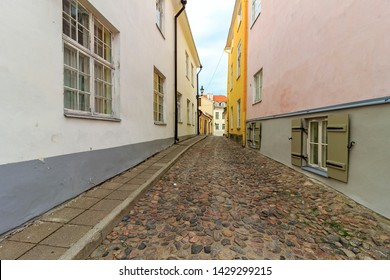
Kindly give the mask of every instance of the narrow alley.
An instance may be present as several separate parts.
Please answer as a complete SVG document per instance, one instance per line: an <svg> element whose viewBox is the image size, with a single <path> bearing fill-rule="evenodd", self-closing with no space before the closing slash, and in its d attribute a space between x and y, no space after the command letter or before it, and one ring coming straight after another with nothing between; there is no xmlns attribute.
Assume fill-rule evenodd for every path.
<svg viewBox="0 0 390 280"><path fill-rule="evenodd" d="M138 260L163 259L301 259L329 259L333 260L346 259L390 259L390 221L328 187L317 183L298 172L263 156L251 149L245 149L236 143L223 137L208 137L195 145L182 156L170 170L137 201L132 209L113 230L88 258L91 259L134 259Z"/></svg>

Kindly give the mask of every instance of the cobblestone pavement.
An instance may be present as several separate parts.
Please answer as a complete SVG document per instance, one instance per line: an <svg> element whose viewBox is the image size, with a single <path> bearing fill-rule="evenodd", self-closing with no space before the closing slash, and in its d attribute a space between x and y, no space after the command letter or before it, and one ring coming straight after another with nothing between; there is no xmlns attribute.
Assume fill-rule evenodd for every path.
<svg viewBox="0 0 390 280"><path fill-rule="evenodd" d="M243 148L230 140L220 137L209 137L194 146L140 199L135 203L134 207L113 230L96 250L91 254L90 259L272 259L333 259L390 259L390 221L360 205L330 188L316 183L305 176L252 150Z"/></svg>

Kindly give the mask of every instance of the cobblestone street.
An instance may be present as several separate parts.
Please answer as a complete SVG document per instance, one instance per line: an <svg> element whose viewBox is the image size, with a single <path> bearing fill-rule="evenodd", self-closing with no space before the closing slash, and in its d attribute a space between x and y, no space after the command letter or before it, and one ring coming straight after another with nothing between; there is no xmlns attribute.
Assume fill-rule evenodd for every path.
<svg viewBox="0 0 390 280"><path fill-rule="evenodd" d="M305 176L252 150L243 148L239 145L223 137L209 137L195 145L179 159L169 171L137 201L132 209L88 258L93 259L274 259L333 259L390 259L390 221L360 205L330 188L316 183Z"/></svg>

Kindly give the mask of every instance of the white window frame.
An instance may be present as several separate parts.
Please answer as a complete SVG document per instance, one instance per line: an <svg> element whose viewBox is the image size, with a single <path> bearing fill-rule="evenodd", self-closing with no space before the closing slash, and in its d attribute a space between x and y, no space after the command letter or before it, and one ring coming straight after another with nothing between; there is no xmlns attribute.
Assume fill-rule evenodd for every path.
<svg viewBox="0 0 390 280"><path fill-rule="evenodd" d="M190 105L191 103L189 99L187 99L187 125L191 125L191 119L190 115L191 117L190 110Z"/></svg>
<svg viewBox="0 0 390 280"><path fill-rule="evenodd" d="M230 129L233 129L234 127L234 115L233 106L231 106L230 111L230 116L229 125Z"/></svg>
<svg viewBox="0 0 390 280"><path fill-rule="evenodd" d="M182 95L183 94L179 93L177 95L177 102L178 118L178 122L180 123L184 122L182 120Z"/></svg>
<svg viewBox="0 0 390 280"><path fill-rule="evenodd" d="M156 25L163 34L164 22L164 7L165 1L163 0L156 0Z"/></svg>
<svg viewBox="0 0 390 280"><path fill-rule="evenodd" d="M308 120L308 127L307 146L308 166L327 172L326 164L328 143L327 142L327 129L326 131L327 123L327 118L317 118ZM318 124L318 135L317 142L313 141L312 134L312 127L314 124ZM318 156L318 163L315 163L314 164L311 149L317 145L316 151Z"/></svg>
<svg viewBox="0 0 390 280"><path fill-rule="evenodd" d="M230 82L230 90L234 89L233 88L233 68L234 70L233 64L231 64L230 69L230 80L229 78Z"/></svg>
<svg viewBox="0 0 390 280"><path fill-rule="evenodd" d="M240 4L237 15L237 30L239 30L242 20L242 5Z"/></svg>
<svg viewBox="0 0 390 280"><path fill-rule="evenodd" d="M237 129L241 128L241 99L238 99L237 102Z"/></svg>
<svg viewBox="0 0 390 280"><path fill-rule="evenodd" d="M77 0L68 0L63 2L63 28L64 74L64 82L63 86L64 90L64 115L70 117L94 118L101 119L117 120L118 116L114 109L117 101L115 91L115 82L114 47L115 31L104 23L108 20L101 19L88 8L82 4ZM76 54L76 63L72 65L67 64L69 61L67 54ZM69 77L69 75L76 79L76 85L69 85L67 81ZM79 63L82 57L88 59L88 65ZM83 30L83 37L80 37L80 30ZM87 15L89 20L83 21ZM98 72L101 68L102 73ZM64 5L68 2L68 6Z"/></svg>
<svg viewBox="0 0 390 280"><path fill-rule="evenodd" d="M187 52L188 51L185 51L185 55L186 71L186 76L189 81L189 56Z"/></svg>
<svg viewBox="0 0 390 280"><path fill-rule="evenodd" d="M153 80L154 84L153 87L154 91L153 98L153 113L154 123L158 125L159 124L165 124L164 121L164 112L165 112L164 108L165 98L164 98L165 77L162 73L155 68L154 71L153 76Z"/></svg>
<svg viewBox="0 0 390 280"><path fill-rule="evenodd" d="M254 23L260 14L261 12L261 0L252 0L252 19L251 17L252 24Z"/></svg>
<svg viewBox="0 0 390 280"><path fill-rule="evenodd" d="M256 103L261 101L262 100L262 96L263 78L263 69L262 69L254 75L253 82L253 103Z"/></svg>
<svg viewBox="0 0 390 280"><path fill-rule="evenodd" d="M215 119L218 120L219 120L219 113L217 110L215 113Z"/></svg>
<svg viewBox="0 0 390 280"><path fill-rule="evenodd" d="M219 123L215 123L215 130L220 130L219 125Z"/></svg>
<svg viewBox="0 0 390 280"><path fill-rule="evenodd" d="M193 88L194 86L194 66L191 62L191 84Z"/></svg>
<svg viewBox="0 0 390 280"><path fill-rule="evenodd" d="M191 103L191 108L192 122L192 126L196 125L195 124L195 116L194 109L194 105L195 104Z"/></svg>
<svg viewBox="0 0 390 280"><path fill-rule="evenodd" d="M237 49L237 74L236 78L238 79L240 77L241 71L241 40L238 44Z"/></svg>

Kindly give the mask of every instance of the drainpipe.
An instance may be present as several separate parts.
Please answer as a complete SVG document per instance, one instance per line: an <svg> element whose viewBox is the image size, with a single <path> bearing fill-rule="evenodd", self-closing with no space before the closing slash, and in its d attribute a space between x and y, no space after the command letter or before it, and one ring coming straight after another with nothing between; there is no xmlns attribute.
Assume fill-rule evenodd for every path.
<svg viewBox="0 0 390 280"><path fill-rule="evenodd" d="M177 105L178 97L177 92L178 84L177 86L178 80L177 74L178 76L177 69L178 68L177 61L177 22L178 18L180 15L185 9L185 5L187 4L187 0L181 0L182 7L176 15L175 14L174 28L175 44L174 49L175 69L175 94L174 92L175 100L175 105L174 103L175 111L175 130L174 135L175 143L179 142L178 133L178 110Z"/></svg>
<svg viewBox="0 0 390 280"><path fill-rule="evenodd" d="M200 133L199 120L200 122L199 107L199 75L202 70L202 65L200 65L200 69L198 73L197 74L197 94L196 98L197 102L197 135L201 134Z"/></svg>

